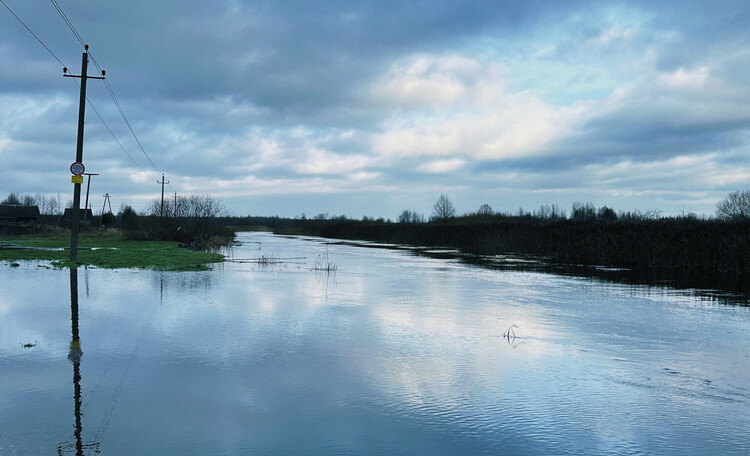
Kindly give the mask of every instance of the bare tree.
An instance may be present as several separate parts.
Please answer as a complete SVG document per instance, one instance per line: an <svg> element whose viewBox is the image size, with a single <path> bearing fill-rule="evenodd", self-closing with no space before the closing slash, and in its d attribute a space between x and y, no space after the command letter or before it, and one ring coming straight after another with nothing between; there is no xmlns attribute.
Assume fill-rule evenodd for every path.
<svg viewBox="0 0 750 456"><path fill-rule="evenodd" d="M402 211L402 213L398 216L397 221L399 223L424 223L424 219L423 215L416 212L417 211L412 211L407 209L407 210Z"/></svg>
<svg viewBox="0 0 750 456"><path fill-rule="evenodd" d="M489 204L485 203L480 206L480 207L477 212L478 215L488 216L494 214L492 207Z"/></svg>
<svg viewBox="0 0 750 456"><path fill-rule="evenodd" d="M717 204L717 217L724 219L746 219L750 218L750 191L735 191L726 196L722 201Z"/></svg>
<svg viewBox="0 0 750 456"><path fill-rule="evenodd" d="M435 203L433 207L432 215L431 219L436 221L440 221L449 219L455 216L456 212L455 208L451 200L443 193Z"/></svg>
<svg viewBox="0 0 750 456"><path fill-rule="evenodd" d="M220 200L214 197L207 195L190 195L188 196L179 196L175 199L171 198L165 198L164 203L164 216L203 218L208 218L226 215L227 211ZM145 214L157 216L161 214L161 199L153 199L144 212Z"/></svg>

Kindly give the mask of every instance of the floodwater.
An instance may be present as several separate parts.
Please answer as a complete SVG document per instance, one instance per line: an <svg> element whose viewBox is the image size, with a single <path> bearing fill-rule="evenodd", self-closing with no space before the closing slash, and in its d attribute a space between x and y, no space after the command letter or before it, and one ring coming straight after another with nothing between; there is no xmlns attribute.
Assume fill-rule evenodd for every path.
<svg viewBox="0 0 750 456"><path fill-rule="evenodd" d="M556 455L575 454L750 454L750 307L729 304L691 292L529 271L495 270L464 264L455 259L424 257L402 250L377 249L259 233L242 233L229 261L208 272L167 272L99 269L55 270L36 262L22 262L20 268L0 267L0 455L102 454L107 455L388 454L421 455L478 454ZM515 335L503 336L511 326Z"/></svg>

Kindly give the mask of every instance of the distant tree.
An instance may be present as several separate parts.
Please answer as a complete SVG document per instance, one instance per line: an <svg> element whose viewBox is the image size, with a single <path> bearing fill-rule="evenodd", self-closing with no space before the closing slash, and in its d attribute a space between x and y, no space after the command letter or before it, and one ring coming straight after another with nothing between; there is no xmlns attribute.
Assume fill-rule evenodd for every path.
<svg viewBox="0 0 750 456"><path fill-rule="evenodd" d="M37 203L35 199L32 195L28 194L24 194L20 196L20 204L26 206L33 206L37 205Z"/></svg>
<svg viewBox="0 0 750 456"><path fill-rule="evenodd" d="M729 220L750 219L750 191L736 191L727 195L722 201L717 204L717 209L716 213L719 218Z"/></svg>
<svg viewBox="0 0 750 456"><path fill-rule="evenodd" d="M455 216L456 210L452 202L446 194L442 194L435 203L433 207L432 215L431 220L437 221L441 221L449 219Z"/></svg>
<svg viewBox="0 0 750 456"><path fill-rule="evenodd" d="M314 217L315 220L326 220L329 218L329 214L327 213L320 213L315 216Z"/></svg>
<svg viewBox="0 0 750 456"><path fill-rule="evenodd" d="M571 210L571 218L577 221L581 221L596 220L597 212L595 207L592 203L588 202L587 203L573 202Z"/></svg>
<svg viewBox="0 0 750 456"><path fill-rule="evenodd" d="M41 213L52 215L58 215L62 213L62 208L61 199L58 193L57 199L53 197L49 198L45 210Z"/></svg>
<svg viewBox="0 0 750 456"><path fill-rule="evenodd" d="M120 223L123 229L128 230L137 230L140 226L140 220L138 215L132 207L128 205L124 205L121 209L119 215L120 219Z"/></svg>
<svg viewBox="0 0 750 456"><path fill-rule="evenodd" d="M600 220L609 222L616 221L618 217L616 212L613 209L606 206L599 207L597 214L597 218Z"/></svg>
<svg viewBox="0 0 750 456"><path fill-rule="evenodd" d="M492 208L489 204L485 203L479 207L479 208L477 212L478 215L486 216L493 215L494 213Z"/></svg>
<svg viewBox="0 0 750 456"><path fill-rule="evenodd" d="M12 204L17 205L21 204L21 202L19 196L15 193L11 192L6 198L2 200L1 204Z"/></svg>
<svg viewBox="0 0 750 456"><path fill-rule="evenodd" d="M537 218L553 220L566 217L565 211L558 205L554 204L550 205L542 204L538 210L534 211L533 216Z"/></svg>
<svg viewBox="0 0 750 456"><path fill-rule="evenodd" d="M397 219L397 223L424 223L424 215L420 214L415 211L407 210L403 210Z"/></svg>
<svg viewBox="0 0 750 456"><path fill-rule="evenodd" d="M168 217L210 218L228 215L228 212L221 201L217 198L207 195L188 195L175 198L165 198L163 216ZM160 216L162 213L161 199L153 199L143 213L154 216Z"/></svg>

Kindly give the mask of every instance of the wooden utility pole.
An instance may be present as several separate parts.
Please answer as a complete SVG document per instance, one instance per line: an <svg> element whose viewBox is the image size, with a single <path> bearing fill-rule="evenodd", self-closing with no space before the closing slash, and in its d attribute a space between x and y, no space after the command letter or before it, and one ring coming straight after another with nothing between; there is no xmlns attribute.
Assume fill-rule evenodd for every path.
<svg viewBox="0 0 750 456"><path fill-rule="evenodd" d="M82 64L81 75L73 75L67 73L67 68L63 69L63 77L73 77L81 79L80 88L78 127L76 154L76 162L82 163L83 159L83 145L85 114L87 78L100 79L104 79L104 69L101 77L87 75L88 55L88 45L85 45L85 50L82 56ZM77 261L79 210L80 203L81 183L77 182L74 185L74 197L73 201L71 239L70 256L71 261Z"/></svg>
<svg viewBox="0 0 750 456"><path fill-rule="evenodd" d="M169 180L165 182L165 178L163 173L161 181L156 182L161 184L161 202L160 217L163 217L164 213L164 186L165 184L169 184Z"/></svg>
<svg viewBox="0 0 750 456"><path fill-rule="evenodd" d="M85 203L84 208L84 219L85 221L88 213L88 205L90 186L91 176L96 176L100 174L96 173L85 173L85 172L82 174L88 176L87 185L87 190Z"/></svg>
<svg viewBox="0 0 750 456"><path fill-rule="evenodd" d="M173 216L176 217L177 217L177 194L178 193L174 192L174 201Z"/></svg>

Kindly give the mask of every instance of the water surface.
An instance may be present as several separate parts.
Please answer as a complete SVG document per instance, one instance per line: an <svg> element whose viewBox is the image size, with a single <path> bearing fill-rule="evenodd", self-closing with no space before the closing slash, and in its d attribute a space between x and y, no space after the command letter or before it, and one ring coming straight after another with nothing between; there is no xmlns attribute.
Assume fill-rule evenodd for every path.
<svg viewBox="0 0 750 456"><path fill-rule="evenodd" d="M46 269L44 263L24 262L17 269L2 265L0 304L0 455L58 454L157 455L331 454L749 454L750 443L750 307L731 306L684 291L613 283L532 271L496 270L469 266L453 259L418 256L406 251L374 249L259 233L243 233L230 261L205 272L78 269L78 309L72 308L70 271ZM336 272L314 270L315 265L326 265L326 257ZM516 339L501 336L514 324Z"/></svg>

